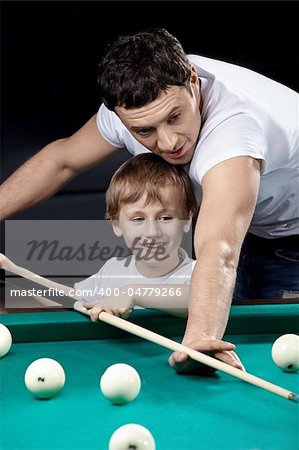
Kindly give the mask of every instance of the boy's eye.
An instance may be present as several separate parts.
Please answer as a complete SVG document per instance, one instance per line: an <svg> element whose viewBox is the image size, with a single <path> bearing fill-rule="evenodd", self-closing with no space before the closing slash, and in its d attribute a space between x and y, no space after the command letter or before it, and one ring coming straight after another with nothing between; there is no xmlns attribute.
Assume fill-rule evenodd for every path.
<svg viewBox="0 0 299 450"><path fill-rule="evenodd" d="M131 219L132 222L139 223L145 220L144 219L143 217L135 217Z"/></svg>
<svg viewBox="0 0 299 450"><path fill-rule="evenodd" d="M164 215L166 216L162 216L161 215L160 220L165 221L169 221L173 219L171 216Z"/></svg>

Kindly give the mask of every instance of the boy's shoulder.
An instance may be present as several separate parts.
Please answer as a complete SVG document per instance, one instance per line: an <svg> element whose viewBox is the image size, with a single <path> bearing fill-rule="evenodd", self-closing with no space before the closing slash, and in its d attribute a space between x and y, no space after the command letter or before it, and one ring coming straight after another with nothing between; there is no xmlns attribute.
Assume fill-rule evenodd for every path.
<svg viewBox="0 0 299 450"><path fill-rule="evenodd" d="M181 259L182 260L180 265L175 269L172 272L169 276L169 278L176 278L180 277L184 278L187 276L191 276L194 266L196 262L194 259L190 258L185 250L180 247L179 250L179 255Z"/></svg>
<svg viewBox="0 0 299 450"><path fill-rule="evenodd" d="M121 268L125 268L123 269L133 266L131 265L135 266L135 263L134 258L132 254L128 254L128 255L120 257L113 257L106 261L104 265L102 266L101 271L115 271L120 269Z"/></svg>

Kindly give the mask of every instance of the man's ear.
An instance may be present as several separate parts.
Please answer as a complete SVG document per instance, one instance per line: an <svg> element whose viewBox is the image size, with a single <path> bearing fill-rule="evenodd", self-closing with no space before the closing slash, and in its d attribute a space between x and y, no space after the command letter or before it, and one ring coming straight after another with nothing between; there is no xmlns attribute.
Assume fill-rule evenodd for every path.
<svg viewBox="0 0 299 450"><path fill-rule="evenodd" d="M190 213L190 217L187 221L186 219L183 227L184 232L187 233L191 230L190 229L192 222L192 216Z"/></svg>
<svg viewBox="0 0 299 450"><path fill-rule="evenodd" d="M199 86L199 80L196 70L195 66L191 65L191 71L190 78L190 82L195 84Z"/></svg>
<svg viewBox="0 0 299 450"><path fill-rule="evenodd" d="M111 220L111 222L114 234L118 237L121 237L123 234L121 227L119 225L119 221L117 220Z"/></svg>

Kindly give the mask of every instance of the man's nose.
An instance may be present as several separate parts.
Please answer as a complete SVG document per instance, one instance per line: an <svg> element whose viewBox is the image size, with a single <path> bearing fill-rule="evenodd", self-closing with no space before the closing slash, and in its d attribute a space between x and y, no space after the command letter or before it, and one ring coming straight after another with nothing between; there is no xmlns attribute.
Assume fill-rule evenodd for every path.
<svg viewBox="0 0 299 450"><path fill-rule="evenodd" d="M157 145L159 150L168 152L174 150L176 146L176 141L177 141L175 133L167 128L168 129L165 128L158 130L158 134Z"/></svg>

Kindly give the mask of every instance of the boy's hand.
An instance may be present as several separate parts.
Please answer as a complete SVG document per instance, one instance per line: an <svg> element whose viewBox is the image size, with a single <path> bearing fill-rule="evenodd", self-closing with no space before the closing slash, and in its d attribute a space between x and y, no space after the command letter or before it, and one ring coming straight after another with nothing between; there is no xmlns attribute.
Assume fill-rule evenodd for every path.
<svg viewBox="0 0 299 450"><path fill-rule="evenodd" d="M115 316L125 319L129 318L130 314L132 313L132 309L118 308L112 308L97 306L99 307L93 307L90 311L90 316L92 321L95 322L99 320L99 316L102 311L106 312Z"/></svg>
<svg viewBox="0 0 299 450"><path fill-rule="evenodd" d="M135 305L133 297L122 293L120 296L112 296L106 297L89 302L84 302L84 306L88 309L90 309L90 316L92 321L95 322L98 320L99 314L103 311L121 318L126 319L130 316Z"/></svg>

